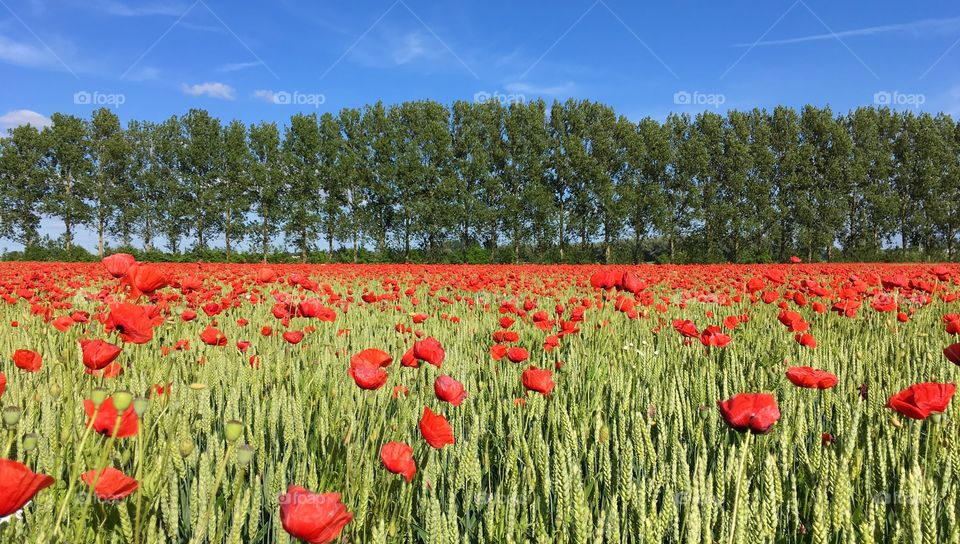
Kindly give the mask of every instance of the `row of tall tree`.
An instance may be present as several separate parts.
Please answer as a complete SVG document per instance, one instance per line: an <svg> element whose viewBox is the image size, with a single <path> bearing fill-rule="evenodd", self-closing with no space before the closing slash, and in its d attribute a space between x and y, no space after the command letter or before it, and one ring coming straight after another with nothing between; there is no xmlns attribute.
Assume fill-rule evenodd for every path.
<svg viewBox="0 0 960 544"><path fill-rule="evenodd" d="M413 248L428 256L481 248L498 260L585 258L610 261L614 247L634 261L651 257L645 249L659 243L664 261L779 261L795 253L810 259L873 257L892 247L920 255L954 258L960 232L960 126L948 116L863 107L842 116L818 107L671 115L663 122L648 118L635 123L601 103L569 100L548 105L541 101L514 104L418 101L386 106L381 103L334 113L292 115L288 124L222 122L200 109L159 122L131 120L125 127L111 109L97 109L89 120L54 113L50 127L19 126L0 141L0 234L29 247L39 243L42 216L61 219L66 229L62 242L69 250L78 226L97 232L101 254L108 236L149 250L224 247L228 255L240 246L266 254L285 247L305 259L315 251L356 253L364 248L406 259Z"/></svg>

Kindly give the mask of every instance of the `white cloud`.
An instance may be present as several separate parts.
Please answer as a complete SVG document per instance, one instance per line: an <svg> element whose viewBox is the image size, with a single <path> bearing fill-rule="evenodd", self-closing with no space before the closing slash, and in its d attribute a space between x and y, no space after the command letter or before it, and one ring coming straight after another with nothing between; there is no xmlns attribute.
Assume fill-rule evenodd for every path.
<svg viewBox="0 0 960 544"><path fill-rule="evenodd" d="M9 129L19 126L29 124L39 128L50 126L52 122L49 118L41 114L31 110L22 109L8 112L0 117L0 128L4 133Z"/></svg>
<svg viewBox="0 0 960 544"><path fill-rule="evenodd" d="M0 35L0 61L2 61L23 66L48 66L57 62L47 50L24 43L14 41Z"/></svg>
<svg viewBox="0 0 960 544"><path fill-rule="evenodd" d="M138 1L129 3L116 0L97 0L85 5L99 10L111 15L122 17L155 16L153 15L166 16L179 16L184 13L189 6L178 2L165 2L161 1L147 2Z"/></svg>
<svg viewBox="0 0 960 544"><path fill-rule="evenodd" d="M550 86L540 86L521 82L509 83L504 87L509 91L515 93L521 93L533 95L563 95L568 94L573 91L576 86L571 80L560 85Z"/></svg>
<svg viewBox="0 0 960 544"><path fill-rule="evenodd" d="M232 87L226 84L217 82L208 82L192 85L182 84L181 89L187 94L194 96L207 96L220 99L233 100L235 91Z"/></svg>
<svg viewBox="0 0 960 544"><path fill-rule="evenodd" d="M221 65L218 69L218 71L223 72L233 72L255 67L260 66L263 64L261 61L252 61L254 62L232 63L228 63Z"/></svg>
<svg viewBox="0 0 960 544"><path fill-rule="evenodd" d="M276 104L277 102L276 98L276 94L273 90L259 89L254 92L254 97L265 101L269 103Z"/></svg>
<svg viewBox="0 0 960 544"><path fill-rule="evenodd" d="M746 47L780 45L784 45L818 41L841 39L851 37L859 37L890 33L909 33L920 36L934 32L953 32L960 28L960 18L944 18L923 20L906 23L889 24L841 31L833 33L824 33L785 39L766 40L755 43L748 43L734 44L735 47Z"/></svg>
<svg viewBox="0 0 960 544"><path fill-rule="evenodd" d="M423 56L427 53L427 49L424 44L424 40L418 32L412 32L403 36L397 44L389 50L392 58L396 64L405 64L419 57Z"/></svg>

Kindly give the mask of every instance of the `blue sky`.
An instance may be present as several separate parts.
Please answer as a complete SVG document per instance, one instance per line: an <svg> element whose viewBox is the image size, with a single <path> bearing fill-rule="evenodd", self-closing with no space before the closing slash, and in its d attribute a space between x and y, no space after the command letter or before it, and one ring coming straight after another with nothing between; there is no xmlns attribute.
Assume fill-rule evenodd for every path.
<svg viewBox="0 0 960 544"><path fill-rule="evenodd" d="M597 0L547 2L394 0L233 2L222 0L0 0L0 130L26 122L42 124L56 111L86 116L99 105L113 106L122 119L159 119L201 107L224 119L283 121L297 111L335 111L381 100L388 103L427 98L445 102L490 97L564 99L572 97L606 102L635 121L647 115L662 120L669 112L816 104L842 111L887 100L903 107L960 114L960 6L955 2L780 0L714 2Z"/></svg>

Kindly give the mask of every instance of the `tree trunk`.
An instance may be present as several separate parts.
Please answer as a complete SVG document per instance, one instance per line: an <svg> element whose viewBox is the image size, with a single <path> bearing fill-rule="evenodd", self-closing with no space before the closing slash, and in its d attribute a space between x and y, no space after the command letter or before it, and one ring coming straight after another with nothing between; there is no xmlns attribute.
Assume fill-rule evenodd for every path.
<svg viewBox="0 0 960 544"><path fill-rule="evenodd" d="M564 219L565 213L565 202L561 199L559 207L559 257L561 263L565 262L565 240L566 236Z"/></svg>
<svg viewBox="0 0 960 544"><path fill-rule="evenodd" d="M330 262L334 262L334 257L333 236L332 227L328 227L327 235L328 249L328 253Z"/></svg>
<svg viewBox="0 0 960 544"><path fill-rule="evenodd" d="M352 238L352 252L353 254L352 261L354 264L358 262L358 234L356 229L353 229Z"/></svg>
<svg viewBox="0 0 960 544"><path fill-rule="evenodd" d="M68 253L71 249L72 243L72 218L71 213L68 208L64 214L65 236L65 248ZM67 173L66 180L66 190L65 190L67 202L69 206L70 197L72 192L72 179L69 173Z"/></svg>
<svg viewBox="0 0 960 544"><path fill-rule="evenodd" d="M104 232L105 228L102 216L98 221L98 256L102 259L104 255Z"/></svg>
<svg viewBox="0 0 960 544"><path fill-rule="evenodd" d="M230 236L231 228L231 214L229 208L225 212L225 227L224 231L225 237L225 245L226 261L230 261L231 245L231 240Z"/></svg>
<svg viewBox="0 0 960 544"><path fill-rule="evenodd" d="M261 229L262 243L262 259L263 263L267 263L268 251L269 247L268 226L268 217L265 215L263 218L262 231Z"/></svg>

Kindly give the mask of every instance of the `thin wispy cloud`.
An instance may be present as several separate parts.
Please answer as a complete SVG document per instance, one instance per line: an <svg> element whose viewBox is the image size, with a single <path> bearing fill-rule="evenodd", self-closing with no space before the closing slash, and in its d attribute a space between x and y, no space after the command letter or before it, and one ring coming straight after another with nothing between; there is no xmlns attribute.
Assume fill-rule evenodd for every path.
<svg viewBox="0 0 960 544"><path fill-rule="evenodd" d="M253 95L256 98L272 104L277 104L276 92L271 90L263 89L259 89L254 92Z"/></svg>
<svg viewBox="0 0 960 544"><path fill-rule="evenodd" d="M783 39L765 40L754 43L742 43L734 44L734 47L769 46L784 45L858 37L897 33L912 34L918 36L934 33L944 33L960 31L960 17L954 18L932 19L903 23L876 26L840 31L833 33L824 33Z"/></svg>
<svg viewBox="0 0 960 544"><path fill-rule="evenodd" d="M0 61L23 66L36 67L40 67L52 65L57 63L56 59L46 50L42 48L10 39L4 36L0 35Z"/></svg>
<svg viewBox="0 0 960 544"><path fill-rule="evenodd" d="M113 16L124 17L165 16L180 16L190 5L179 2L165 2L159 1L149 2L124 2L117 0L96 0L91 2L85 2L83 6L95 9Z"/></svg>
<svg viewBox="0 0 960 544"><path fill-rule="evenodd" d="M226 73L239 71L260 66L263 65L262 61L251 61L253 62L231 63L227 63L222 65L218 67L217 71Z"/></svg>
<svg viewBox="0 0 960 544"><path fill-rule="evenodd" d="M504 86L509 92L535 95L547 95L552 96L568 94L574 90L576 86L574 82L569 81L559 85L547 86L538 85L522 82L510 83Z"/></svg>
<svg viewBox="0 0 960 544"><path fill-rule="evenodd" d="M182 91L188 95L197 96L207 96L213 98L229 100L233 100L235 95L235 90L230 86L226 84L218 82L206 82L204 83L189 85L185 83L181 86Z"/></svg>
<svg viewBox="0 0 960 544"><path fill-rule="evenodd" d="M0 117L0 130L5 134L7 130L24 125L31 125L37 128L42 128L52 125L52 121L47 117L35 111L24 109L9 111Z"/></svg>

